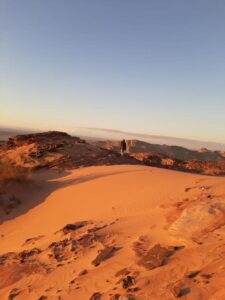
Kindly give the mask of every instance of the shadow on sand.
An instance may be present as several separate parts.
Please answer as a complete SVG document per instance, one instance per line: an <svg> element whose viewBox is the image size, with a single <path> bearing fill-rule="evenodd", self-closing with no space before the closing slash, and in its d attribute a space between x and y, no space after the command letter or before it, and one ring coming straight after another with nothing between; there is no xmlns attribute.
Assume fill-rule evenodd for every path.
<svg viewBox="0 0 225 300"><path fill-rule="evenodd" d="M5 192L18 198L21 202L18 206L14 208L7 214L1 210L0 215L0 225L23 214L25 214L31 209L45 201L48 196L57 190L64 188L71 185L75 185L82 184L86 182L98 179L104 177L127 173L133 173L139 171L136 169L132 170L118 171L109 171L92 173L81 176L72 176L72 178L65 178L66 176L70 177L71 171L63 171L43 170L37 171L32 175L31 179L26 182L15 183L10 183L5 190Z"/></svg>

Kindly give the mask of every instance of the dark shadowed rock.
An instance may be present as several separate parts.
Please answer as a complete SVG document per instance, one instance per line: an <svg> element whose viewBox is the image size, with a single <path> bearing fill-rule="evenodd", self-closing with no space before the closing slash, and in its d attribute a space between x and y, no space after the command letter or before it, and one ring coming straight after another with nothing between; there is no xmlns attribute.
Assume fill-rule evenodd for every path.
<svg viewBox="0 0 225 300"><path fill-rule="evenodd" d="M100 300L102 295L101 293L97 292L95 292L90 298L90 300Z"/></svg>
<svg viewBox="0 0 225 300"><path fill-rule="evenodd" d="M157 244L151 248L142 258L139 262L141 265L150 270L161 266L165 264L167 261L168 257L172 254L173 254L173 251L166 249L168 248L163 247L159 244Z"/></svg>
<svg viewBox="0 0 225 300"><path fill-rule="evenodd" d="M79 244L83 247L88 247L92 245L96 240L96 235L92 233L89 233L84 235L78 239Z"/></svg>
<svg viewBox="0 0 225 300"><path fill-rule="evenodd" d="M21 260L21 262L23 262L27 260L32 256L37 255L41 253L41 250L37 248L34 248L30 250L25 250L19 253L19 256Z"/></svg>
<svg viewBox="0 0 225 300"><path fill-rule="evenodd" d="M100 252L97 256L92 262L93 265L96 266L100 265L102 262L112 257L117 250L117 248L115 247L107 247L100 251Z"/></svg>
<svg viewBox="0 0 225 300"><path fill-rule="evenodd" d="M127 277L122 280L122 285L124 289L126 289L135 284L135 278L131 276L128 275Z"/></svg>
<svg viewBox="0 0 225 300"><path fill-rule="evenodd" d="M128 294L127 296L126 294L126 299L129 300L135 300L136 299L134 295L132 294Z"/></svg>
<svg viewBox="0 0 225 300"><path fill-rule="evenodd" d="M47 296L42 295L42 296L37 299L39 300L46 300L47 298Z"/></svg>
<svg viewBox="0 0 225 300"><path fill-rule="evenodd" d="M66 239L56 242L51 243L48 248L51 249L53 253L53 257L59 262L63 261L64 257L64 254L65 248L71 244L71 241L69 239Z"/></svg>
<svg viewBox="0 0 225 300"><path fill-rule="evenodd" d="M79 229L85 226L86 224L87 226L87 222L85 221L80 221L82 222L77 222L72 224L68 224L62 229L64 233L65 234L66 234Z"/></svg>
<svg viewBox="0 0 225 300"><path fill-rule="evenodd" d="M197 271L191 271L186 274L186 277L189 278L193 278L197 276L200 272L200 270L195 270Z"/></svg>
<svg viewBox="0 0 225 300"><path fill-rule="evenodd" d="M75 251L77 248L77 241L76 240L72 240L71 243L71 251Z"/></svg>
<svg viewBox="0 0 225 300"><path fill-rule="evenodd" d="M111 300L120 300L121 299L121 295L117 293L117 294L112 295L110 299Z"/></svg>
<svg viewBox="0 0 225 300"><path fill-rule="evenodd" d="M190 292L190 288L185 286L184 285L182 282L178 281L179 282L176 282L169 287L171 292L174 296L174 297L179 298L186 295Z"/></svg>
<svg viewBox="0 0 225 300"><path fill-rule="evenodd" d="M7 261L12 261L18 258L18 257L17 253L13 252L9 252L7 253L6 253L0 256L0 265L4 265Z"/></svg>
<svg viewBox="0 0 225 300"><path fill-rule="evenodd" d="M83 276L87 274L88 273L87 269L82 270L79 274L79 276Z"/></svg>

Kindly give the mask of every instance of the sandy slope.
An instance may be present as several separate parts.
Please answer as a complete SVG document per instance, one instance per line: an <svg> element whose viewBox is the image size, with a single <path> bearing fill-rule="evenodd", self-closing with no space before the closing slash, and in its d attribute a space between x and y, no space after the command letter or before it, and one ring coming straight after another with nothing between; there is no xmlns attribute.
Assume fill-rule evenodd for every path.
<svg viewBox="0 0 225 300"><path fill-rule="evenodd" d="M142 166L124 166L91 167L63 173L42 171L36 174L31 181L23 186L11 187L22 201L21 205L8 216L0 215L0 255L9 252L18 253L22 251L37 248L41 251L21 261L14 257L9 256L5 262L0 265L0 299L7 299L10 292L16 295L15 299L73 299L80 300L101 299L175 299L179 289L182 299L225 299L225 290L223 282L225 274L225 262L223 258L225 251L225 178L202 176ZM156 243L167 249L172 249L170 256L166 257L161 266L153 269L140 261ZM68 232L60 230L67 224L79 221L88 221L78 229ZM108 248L111 254L101 260L99 266L92 262L104 248ZM60 259L55 259L52 249L60 250ZM71 251L72 240L76 245L75 250ZM187 275L191 271L199 271L199 274ZM60 241L68 239L63 245ZM59 243L50 247L52 242Z"/></svg>

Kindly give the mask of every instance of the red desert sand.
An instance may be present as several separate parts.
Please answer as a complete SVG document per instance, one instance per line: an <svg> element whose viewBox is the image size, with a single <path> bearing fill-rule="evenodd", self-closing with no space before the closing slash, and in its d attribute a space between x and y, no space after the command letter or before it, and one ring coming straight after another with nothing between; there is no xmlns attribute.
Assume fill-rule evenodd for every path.
<svg viewBox="0 0 225 300"><path fill-rule="evenodd" d="M20 204L8 214L1 212L0 221L0 299L33 300L55 299L72 300L84 300L135 299L140 300L171 299L225 299L225 287L224 283L225 273L225 178L204 176L138 165L116 165L91 167L62 172L45 170L36 171L32 178L27 182L17 184L12 182L11 189L18 199Z"/></svg>

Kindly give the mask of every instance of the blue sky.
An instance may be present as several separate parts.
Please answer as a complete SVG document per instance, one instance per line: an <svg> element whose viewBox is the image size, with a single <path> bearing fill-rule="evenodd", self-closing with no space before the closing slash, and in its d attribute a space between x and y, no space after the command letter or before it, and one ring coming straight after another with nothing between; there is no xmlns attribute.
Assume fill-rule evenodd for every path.
<svg viewBox="0 0 225 300"><path fill-rule="evenodd" d="M0 0L0 33L1 37L0 58L0 125L14 127L72 130L77 127L102 128L211 141L225 143L225 0L220 0L134 0L18 0Z"/></svg>

